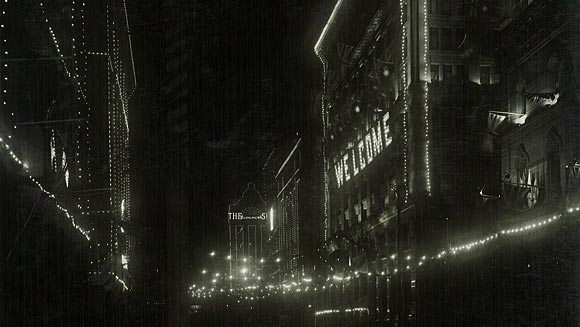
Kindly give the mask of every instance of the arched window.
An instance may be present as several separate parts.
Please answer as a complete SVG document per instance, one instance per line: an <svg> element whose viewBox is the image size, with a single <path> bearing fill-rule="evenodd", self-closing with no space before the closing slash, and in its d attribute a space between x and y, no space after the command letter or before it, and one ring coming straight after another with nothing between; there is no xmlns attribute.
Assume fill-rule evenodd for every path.
<svg viewBox="0 0 580 327"><path fill-rule="evenodd" d="M527 170L530 159L525 147L523 143L520 143L517 150L515 158L516 182L517 183L525 184L527 180Z"/></svg>

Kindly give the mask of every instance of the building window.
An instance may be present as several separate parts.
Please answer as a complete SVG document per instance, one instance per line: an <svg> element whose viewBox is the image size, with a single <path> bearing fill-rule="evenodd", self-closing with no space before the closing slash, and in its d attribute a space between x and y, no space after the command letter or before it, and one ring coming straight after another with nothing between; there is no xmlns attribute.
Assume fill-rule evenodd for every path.
<svg viewBox="0 0 580 327"><path fill-rule="evenodd" d="M461 80L463 80L465 77L465 66L461 64L456 66L456 77Z"/></svg>
<svg viewBox="0 0 580 327"><path fill-rule="evenodd" d="M490 80L490 67L488 66L481 66L480 69L480 83L482 84L489 85L491 81Z"/></svg>
<svg viewBox="0 0 580 327"><path fill-rule="evenodd" d="M445 50L452 50L452 29L450 28L443 28L442 31L441 40L442 38L442 49Z"/></svg>
<svg viewBox="0 0 580 327"><path fill-rule="evenodd" d="M457 15L461 16L465 15L465 9L464 2L462 1L453 1L452 6L453 7L452 10L456 16Z"/></svg>
<svg viewBox="0 0 580 327"><path fill-rule="evenodd" d="M431 81L439 81L439 65L435 64L432 64L431 67Z"/></svg>
<svg viewBox="0 0 580 327"><path fill-rule="evenodd" d="M438 0L429 0L429 14L437 14L438 12Z"/></svg>
<svg viewBox="0 0 580 327"><path fill-rule="evenodd" d="M439 49L439 29L437 28L430 28L429 47L430 49L435 50Z"/></svg>
<svg viewBox="0 0 580 327"><path fill-rule="evenodd" d="M451 14L451 0L439 0L439 7L440 13L444 15L447 15Z"/></svg>
<svg viewBox="0 0 580 327"><path fill-rule="evenodd" d="M452 65L443 65L443 79L444 81L448 81L452 79Z"/></svg>

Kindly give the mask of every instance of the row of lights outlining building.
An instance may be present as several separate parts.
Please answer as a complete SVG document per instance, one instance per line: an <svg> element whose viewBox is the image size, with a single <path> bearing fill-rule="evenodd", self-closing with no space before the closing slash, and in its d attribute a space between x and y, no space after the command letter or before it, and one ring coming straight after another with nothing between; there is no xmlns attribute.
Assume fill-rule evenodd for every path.
<svg viewBox="0 0 580 327"><path fill-rule="evenodd" d="M229 205L227 214L228 254L219 256L218 273L224 280L232 285L249 285L256 282L284 282L300 276L312 276L315 272L318 261L318 203L316 197L316 169L312 162L312 154L309 146L304 146L302 138L298 138L291 142L277 146L271 153L262 167L261 181L257 187L254 182L249 183L238 199ZM311 162L304 165L304 160Z"/></svg>
<svg viewBox="0 0 580 327"><path fill-rule="evenodd" d="M293 142L278 146L271 153L262 168L260 187L250 182L239 199L228 207L228 224L229 252L227 258L230 280L246 282L260 280L281 282L302 276L314 274L318 260L318 203L314 195L316 191L314 165L304 163L304 159L311 162L311 154L303 144L302 138L298 138Z"/></svg>
<svg viewBox="0 0 580 327"><path fill-rule="evenodd" d="M316 273L319 254L317 250L319 242L318 228L319 220L317 188L318 175L314 164L313 147L309 143L309 135L305 134L304 138L297 138L290 142L278 146L272 152L262 169L264 193L270 206L271 223L270 221L269 257L280 262L272 276L275 281L286 281L299 276L310 276Z"/></svg>
<svg viewBox="0 0 580 327"><path fill-rule="evenodd" d="M249 183L239 199L228 207L228 221L229 253L227 257L229 268L229 278L236 281L259 280L264 275L265 259L267 252L267 241L270 234L271 215L266 208L266 203L257 189L254 183Z"/></svg>
<svg viewBox="0 0 580 327"><path fill-rule="evenodd" d="M134 69L130 24L124 0L104 1L74 1L66 4L43 1L4 1L2 5L2 80L0 137L19 173L44 196L41 203L48 202L86 241L91 255L87 259L91 283L113 285L124 290L129 288L129 262L133 245L131 224L129 106L137 81Z"/></svg>
<svg viewBox="0 0 580 327"><path fill-rule="evenodd" d="M461 248L453 246L490 233L515 224L540 221L547 215L557 215L577 200L579 140L577 85L578 36L573 27L578 18L578 8L569 1L464 1L430 0L370 1L337 0L314 48L322 68L321 100L316 110L320 112L324 163L322 185L323 194L321 227L324 237L325 260L336 274L365 273L365 285L347 286L356 290L354 298L330 292L316 305L325 313L345 307L367 307L370 321L398 321L402 324L432 321L465 323L464 317L477 312L465 310L461 317L451 318L450 309L463 310L450 300L463 287L470 287L460 278L433 277L424 261L412 267L407 262L442 248L439 257L473 248L473 243ZM438 302L429 300L436 291L434 284L447 295ZM332 325L332 314L325 315L326 323ZM440 310L438 316L430 310L436 307ZM518 271L515 263L510 272Z"/></svg>

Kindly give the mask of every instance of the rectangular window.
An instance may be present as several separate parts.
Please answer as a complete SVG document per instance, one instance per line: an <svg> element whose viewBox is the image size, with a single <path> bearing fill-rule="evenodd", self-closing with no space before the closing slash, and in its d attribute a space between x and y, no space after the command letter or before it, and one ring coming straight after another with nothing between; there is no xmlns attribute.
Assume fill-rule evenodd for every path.
<svg viewBox="0 0 580 327"><path fill-rule="evenodd" d="M456 16L457 15L461 16L465 15L465 9L464 2L462 1L454 1L452 5L453 7L452 9Z"/></svg>
<svg viewBox="0 0 580 327"><path fill-rule="evenodd" d="M429 14L437 14L438 12L438 8L437 3L438 5L438 0L429 0L429 6L428 10Z"/></svg>
<svg viewBox="0 0 580 327"><path fill-rule="evenodd" d="M480 69L480 83L483 84L487 85L490 84L490 67L488 66L481 66Z"/></svg>
<svg viewBox="0 0 580 327"><path fill-rule="evenodd" d="M465 71L465 66L463 65L457 65L456 68L456 77L461 80L464 80L466 76Z"/></svg>
<svg viewBox="0 0 580 327"><path fill-rule="evenodd" d="M435 64L432 64L431 67L431 81L439 81L439 65Z"/></svg>
<svg viewBox="0 0 580 327"><path fill-rule="evenodd" d="M448 81L452 79L452 65L443 65L443 79L444 81Z"/></svg>
<svg viewBox="0 0 580 327"><path fill-rule="evenodd" d="M430 28L429 44L429 48L433 50L435 50L439 49L439 29L437 28Z"/></svg>
<svg viewBox="0 0 580 327"><path fill-rule="evenodd" d="M443 15L450 15L451 13L451 0L439 0L439 5L440 13Z"/></svg>
<svg viewBox="0 0 580 327"><path fill-rule="evenodd" d="M442 49L445 50L452 50L452 29L450 28L443 28L441 37L442 39Z"/></svg>

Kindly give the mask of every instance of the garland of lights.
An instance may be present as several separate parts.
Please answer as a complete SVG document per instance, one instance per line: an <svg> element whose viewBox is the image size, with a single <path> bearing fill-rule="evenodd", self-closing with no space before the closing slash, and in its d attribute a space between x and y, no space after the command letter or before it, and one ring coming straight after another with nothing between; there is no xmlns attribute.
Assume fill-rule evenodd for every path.
<svg viewBox="0 0 580 327"><path fill-rule="evenodd" d="M2 105L5 107L7 104L8 88L7 90L8 76L8 69L9 65L6 61L0 69L0 73L4 71L4 74L0 74L1 79L2 78L3 82L1 82L2 86ZM8 47L7 40L7 36L5 31L5 27L4 23L0 23L0 30L2 41L0 56L5 56L7 57L9 53L7 49ZM2 17L5 17L8 7L8 0L5 0L2 9ZM14 113L15 112L11 111L11 117L14 117ZM13 128L16 129L16 125L13 125ZM12 136L10 135L7 137L12 138ZM1 20L4 21L4 19Z"/></svg>
<svg viewBox="0 0 580 327"><path fill-rule="evenodd" d="M424 83L424 108L425 130L425 158L426 180L427 192L431 193L430 159L429 152L430 144L429 135L430 131L429 116L429 89L428 85L429 77L429 66L428 62L429 57L428 52L429 47L428 40L428 21L427 0L423 0L424 20L424 45L423 43L424 49L423 57L425 82Z"/></svg>
<svg viewBox="0 0 580 327"><path fill-rule="evenodd" d="M134 59L132 45L132 41L129 22L127 9L125 0L123 0L123 5L125 17L126 27L129 45L129 49L131 58L133 77L134 81L134 86L128 97L129 98L131 97L135 90L137 86L137 81L135 69Z"/></svg>
<svg viewBox="0 0 580 327"><path fill-rule="evenodd" d="M407 203L409 194L409 188L407 184L408 180L407 153L408 153L407 146L408 142L407 135L407 116L408 112L407 93L407 64L406 57L407 31L406 22L404 21L406 6L406 0L400 0L400 23L402 31L401 48L401 62L403 67L402 76L403 88L402 92L404 109L403 110L403 129L404 133L403 142L403 165L404 171L403 182L405 189L405 193L404 202Z"/></svg>
<svg viewBox="0 0 580 327"><path fill-rule="evenodd" d="M28 178L45 194L56 202L55 205L71 222L74 228L78 230L87 240L90 240L89 232L85 230L77 224L73 215L69 213L69 210L59 203L55 195L49 191L37 180L33 176L29 174L28 165L24 162L11 150L9 145L0 137L0 148L5 149L8 153L14 162L18 165L28 174ZM51 168L55 163L56 156L55 147L54 130L51 135L50 145L51 149ZM64 59L57 42L51 27L49 25L49 31L54 42L62 63L65 64ZM7 40L4 36L3 41L4 54L8 56L7 45ZM6 15L6 8L2 7L2 16ZM65 65L65 70L70 78L71 75L68 69ZM44 8L44 4L40 2L43 14L45 14ZM0 24L0 27L3 33L5 26L5 24ZM4 97L8 93L4 86L3 91ZM2 102L3 106L7 105L6 98ZM4 76L4 84L8 81L8 77ZM3 68L8 68L8 63L4 63ZM63 152L63 167L66 156ZM12 139L12 135L8 135L8 139ZM9 0L5 0L4 2L5 6ZM46 17L44 22L48 23L48 19ZM14 112L12 109L11 115L13 118ZM16 124L12 127L16 130Z"/></svg>
<svg viewBox="0 0 580 327"><path fill-rule="evenodd" d="M314 47L314 51L321 62L323 66L323 84L321 102L321 113L323 134L322 141L323 172L324 196L324 210L323 214L324 218L324 239L327 240L329 233L329 225L328 221L329 211L329 198L328 175L327 168L328 166L326 154L326 138L327 132L326 111L325 106L326 88L328 69L328 64L326 59L321 50L322 43L342 4L343 0L337 0L332 12L317 41Z"/></svg>
<svg viewBox="0 0 580 327"><path fill-rule="evenodd" d="M131 221L129 161L129 98L127 90L126 75L123 69L124 63L120 58L120 39L117 31L122 24L117 24L115 13L122 9L107 5L107 47L106 51L108 60L107 71L108 93L108 137L109 159L109 182L111 190L109 201L111 212L120 212L120 221ZM111 220L109 233L111 249L111 255L121 255L124 260L128 260L128 256L131 245L131 241L128 235L124 238L124 247L119 251L120 234ZM122 2L128 38L130 55L133 63L133 58L128 17L125 1ZM134 64L132 69L135 82L136 82ZM125 233L121 228L121 233Z"/></svg>
<svg viewBox="0 0 580 327"><path fill-rule="evenodd" d="M92 181L90 169L90 153L91 149L90 140L90 124L88 120L91 116L92 107L89 103L86 95L87 85L86 86L87 59L85 45L85 25L84 12L85 2L82 2L80 13L81 23L81 36L82 50L77 52L76 35L72 35L72 55L74 62L73 74L64 59L64 55L61 51L59 43L53 28L50 24L46 10L45 4L40 0L41 11L45 22L48 26L49 33L66 74L77 87L77 100L83 102L86 106L86 122L84 126L88 151L86 155L86 164L88 176L88 182L91 183ZM81 143L80 145L81 132L76 135L76 153L77 175L78 179L82 180L83 176L83 172L80 160L81 158ZM78 18L77 10L75 9L76 1L72 1L70 18L71 17L70 29L74 32L75 22ZM84 62L83 76L79 76L80 63L79 65L78 54L84 52ZM68 182L69 176L68 169L65 173L65 178ZM81 112L77 111L77 118L81 119ZM90 208L88 204L91 200L87 199L87 209ZM76 199L81 201L80 196Z"/></svg>
<svg viewBox="0 0 580 327"><path fill-rule="evenodd" d="M24 162L11 150L9 145L0 137L0 148L7 152L13 161L28 174L28 178L44 193L50 198L54 200L58 209L63 212L66 216L71 222L74 228L78 230L87 240L90 240L89 232L85 230L76 224L74 215L70 214L68 209L61 205L56 198L55 194L54 194L49 191L37 180L33 176L27 173L29 172L28 165Z"/></svg>
<svg viewBox="0 0 580 327"><path fill-rule="evenodd" d="M128 154L129 145L128 122L128 99L126 90L124 73L115 73L121 71L122 63L119 57L119 51L120 43L116 36L115 30L109 24L115 25L114 21L110 20L109 4L107 1L107 52L92 52L86 50L85 23L84 13L86 4L83 0L80 9L81 50L77 51L77 39L74 35L72 39L72 51L74 62L74 70L70 68L66 63L57 38L48 18L43 1L39 0L40 7L56 50L67 76L78 86L77 91L80 96L76 99L84 102L87 108L86 117L86 124L84 128L88 152L86 156L87 167L90 167L91 137L89 120L91 116L92 109L87 99L87 85L88 55L106 56L111 66L107 68L108 78L108 98L109 102L108 115L109 132L108 136L109 148L109 166L110 188L115 191L111 192L110 199L111 210L88 211L90 200L87 198L86 212L81 205L77 205L83 215L98 213L112 213L117 212L115 204L119 204L126 220L130 220L130 188ZM133 75L136 88L136 79L128 17L125 1L123 1L124 16L129 40L129 47L131 56ZM71 31L78 22L78 13L77 0L73 0L71 10ZM118 98L123 112L126 132L118 132L117 125L119 120L119 105L113 98ZM109 245L112 253L118 248L117 236L113 231L113 224L111 220ZM81 147L79 134L76 141L78 173L78 178L82 180L82 168L80 164ZM118 91L111 88L112 82L111 75L115 76ZM116 279L122 284L124 289L128 289L123 281L115 275ZM92 183L92 176L89 169L88 174L88 183ZM64 211L74 223L74 217L70 216L63 207L58 207ZM79 54L83 55L82 68L78 58ZM127 240L125 252L129 252L130 244ZM112 153L120 153L120 155L116 154L114 159ZM81 112L78 112L78 117L81 118ZM43 188L35 181L39 187Z"/></svg>
<svg viewBox="0 0 580 327"><path fill-rule="evenodd" d="M442 260L449 256L454 256L471 251L471 250L480 249L489 244L493 241L501 238L514 237L533 232L553 224L561 219L565 215L561 214L557 214L550 217L545 217L540 219L536 219L505 229L501 229L484 237L477 239L442 250L431 256L424 255L414 262L409 254L406 258L406 270L417 269L427 263ZM328 278L322 287L310 287L312 279L302 275L302 280L290 281L276 285L270 284L260 288L254 285L235 288L230 288L228 296L231 294L239 296L247 300L248 298L246 293L257 289L261 292L267 292L266 296L272 296L276 294L297 293L312 291L316 292L325 290L328 287L333 287L336 283L350 280L356 278L365 273L357 272L350 274L336 274ZM191 296L197 298L203 298L210 297L218 291L214 288L208 289L204 286L197 287L196 285L192 285L189 289ZM571 214L580 212L580 206L567 208L567 213ZM391 273L383 271L378 275L384 276L388 274L398 274L398 270L396 267ZM397 255L393 254L389 257L394 263ZM373 276L373 272L369 272L365 275ZM220 293L225 293L224 289L220 289Z"/></svg>
<svg viewBox="0 0 580 327"><path fill-rule="evenodd" d="M324 211L323 213L324 227L324 239L327 240L329 232L328 216L329 212L329 192L328 181L326 149L326 131L327 127L326 120L325 99L326 93L327 67L327 62L324 56L320 53L319 49L315 47L315 52L322 64L323 68L323 83L321 101L322 135L323 133L322 142L323 173L324 201L323 207Z"/></svg>

